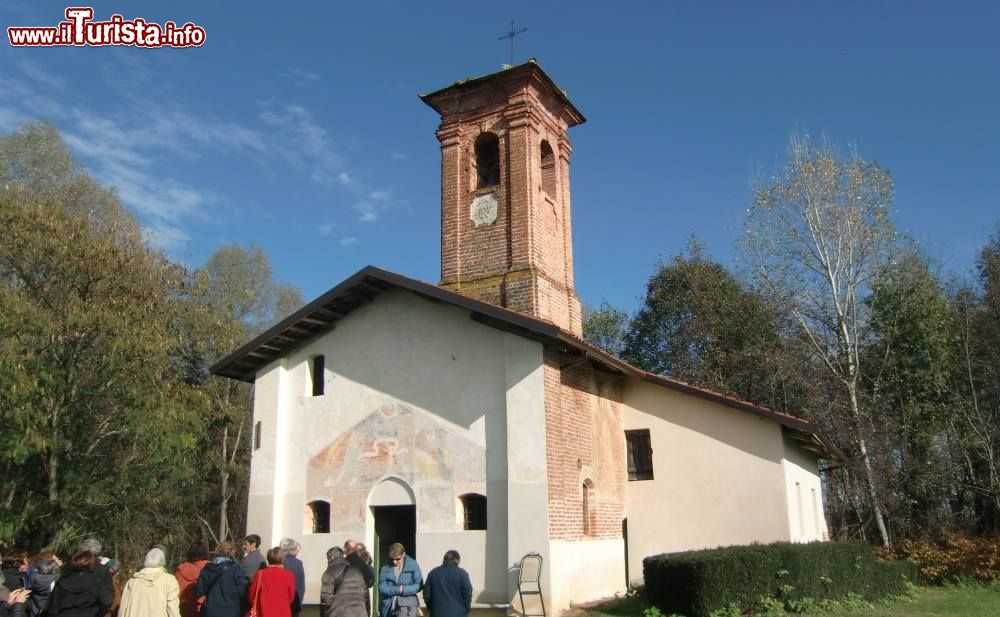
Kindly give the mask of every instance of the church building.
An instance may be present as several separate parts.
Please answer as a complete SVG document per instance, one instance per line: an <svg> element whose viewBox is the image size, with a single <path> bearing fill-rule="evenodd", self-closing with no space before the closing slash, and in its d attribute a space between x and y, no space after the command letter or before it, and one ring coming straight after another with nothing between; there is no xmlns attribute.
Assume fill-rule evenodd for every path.
<svg viewBox="0 0 1000 617"><path fill-rule="evenodd" d="M582 340L582 308L574 288L571 222L569 130L586 119L534 60L482 77L464 80L420 98L441 116L441 277L437 286L369 265L212 366L213 373L255 384L248 529L272 547L285 535L300 540L307 573L307 603L317 603L326 549L354 537L383 552L391 542L402 542L427 573L449 548L458 550L474 584L474 607L519 612L516 564L529 552L543 556L541 586L550 616L574 603L610 596L642 581L642 558L653 554L754 542L823 540L827 535L817 460L830 452L812 423L634 367Z"/></svg>

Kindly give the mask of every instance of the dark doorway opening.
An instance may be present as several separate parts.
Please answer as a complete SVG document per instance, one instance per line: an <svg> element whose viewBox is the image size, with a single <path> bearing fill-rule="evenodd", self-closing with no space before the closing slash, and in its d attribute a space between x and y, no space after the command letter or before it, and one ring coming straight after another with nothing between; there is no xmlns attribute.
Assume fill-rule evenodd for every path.
<svg viewBox="0 0 1000 617"><path fill-rule="evenodd" d="M373 557L377 558L376 570L388 562L388 551L391 544L398 542L403 544L406 550L406 554L416 559L417 555L415 543L416 514L414 505L404 505L400 506L372 506L375 524L375 543L377 553Z"/></svg>

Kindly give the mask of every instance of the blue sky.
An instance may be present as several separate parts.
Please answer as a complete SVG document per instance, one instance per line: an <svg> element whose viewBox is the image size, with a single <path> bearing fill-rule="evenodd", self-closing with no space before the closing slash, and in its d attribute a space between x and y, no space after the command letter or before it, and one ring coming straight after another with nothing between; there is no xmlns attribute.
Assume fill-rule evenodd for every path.
<svg viewBox="0 0 1000 617"><path fill-rule="evenodd" d="M515 62L535 57L589 120L570 132L574 147L571 173L577 290L585 304L606 300L632 311L657 260L677 254L692 233L725 265L737 266L736 244L755 180L778 170L792 132L826 136L837 145L856 144L861 155L891 170L898 185L894 220L948 270L964 273L1000 219L1000 14L997 3L863 2L600 2L393 2L284 4L119 1L93 3L97 20L116 12L154 22L193 22L206 28L207 40L202 48L14 48L0 43L0 132L11 132L27 119L46 118L58 126L78 158L103 182L115 185L157 243L173 257L197 267L222 243L256 244L266 249L278 279L295 284L311 299L368 263L434 283L439 277L439 185L438 116L416 97L466 77L491 72L508 60L509 47L497 39L514 19L529 30L517 38ZM0 7L0 26L52 26L61 20L66 3L7 0Z"/></svg>

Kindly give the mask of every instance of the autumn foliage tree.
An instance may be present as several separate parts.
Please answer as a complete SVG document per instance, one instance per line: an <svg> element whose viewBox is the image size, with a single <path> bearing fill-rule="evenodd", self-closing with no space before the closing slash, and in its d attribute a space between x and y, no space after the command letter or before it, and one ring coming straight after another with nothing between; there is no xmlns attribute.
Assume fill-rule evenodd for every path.
<svg viewBox="0 0 1000 617"><path fill-rule="evenodd" d="M14 541L34 547L71 548L85 535L99 535L122 557L137 558L154 542L181 551L192 541L232 536L232 502L245 503L250 409L248 387L208 375L207 366L299 301L297 291L274 283L264 252L225 246L202 270L190 271L145 245L139 225L111 189L100 186L73 160L54 127L38 123L0 140L0 281L0 515L0 546Z"/></svg>
<svg viewBox="0 0 1000 617"><path fill-rule="evenodd" d="M0 243L0 400L4 425L2 450L5 488L4 535L34 537L40 545L59 546L83 532L112 525L121 495L139 496L187 455L193 442L177 435L191 432L182 406L186 395L172 388L171 346L176 334L168 317L178 309L170 291L179 280L179 269L145 248L137 226L110 191L99 187L72 163L51 127L38 126L3 143L5 176L0 182L0 225L5 230Z"/></svg>

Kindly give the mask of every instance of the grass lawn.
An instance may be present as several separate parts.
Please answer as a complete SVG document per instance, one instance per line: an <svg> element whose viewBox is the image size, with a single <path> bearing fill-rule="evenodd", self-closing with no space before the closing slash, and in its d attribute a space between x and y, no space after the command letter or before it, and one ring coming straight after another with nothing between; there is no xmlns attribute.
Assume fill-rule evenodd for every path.
<svg viewBox="0 0 1000 617"><path fill-rule="evenodd" d="M964 586L962 587L934 587L920 588L913 597L869 608L810 613L801 617L1000 617L1000 586ZM594 607L587 611L586 617L643 617L644 601L636 597L616 600Z"/></svg>

